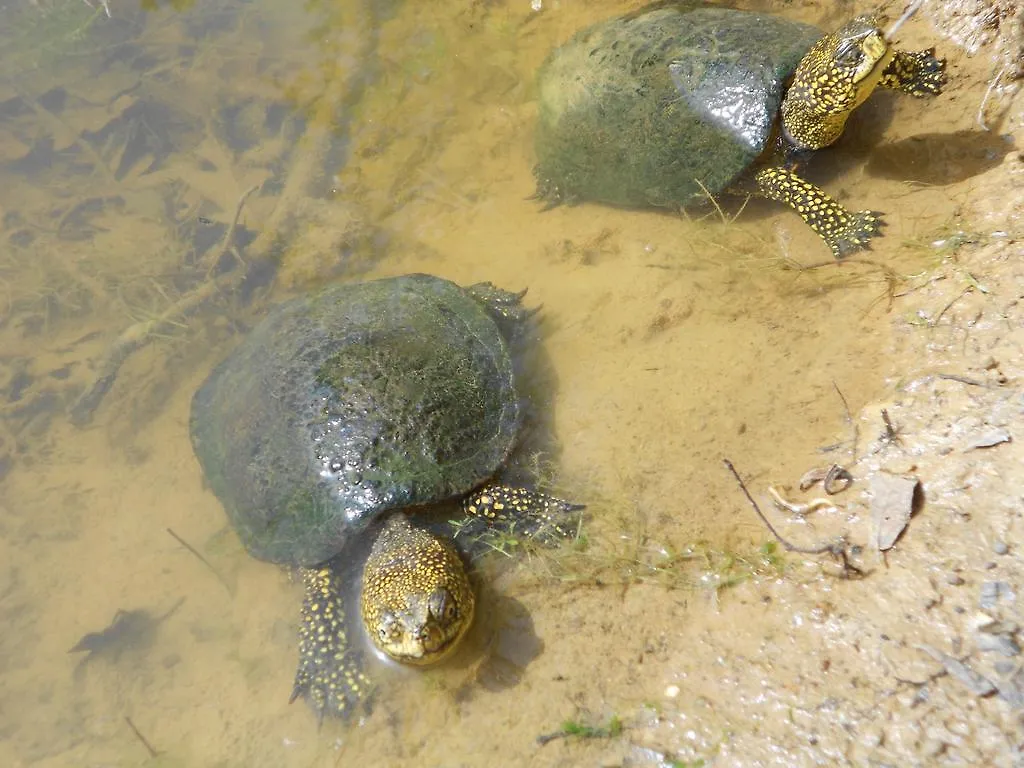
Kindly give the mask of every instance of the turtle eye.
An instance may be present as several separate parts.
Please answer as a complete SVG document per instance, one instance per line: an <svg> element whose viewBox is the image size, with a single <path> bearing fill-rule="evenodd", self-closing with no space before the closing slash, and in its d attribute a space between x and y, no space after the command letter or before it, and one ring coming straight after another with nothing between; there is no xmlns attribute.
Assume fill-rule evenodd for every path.
<svg viewBox="0 0 1024 768"><path fill-rule="evenodd" d="M434 592L431 596L429 602L429 610L431 615L436 619L444 623L449 623L457 617L458 613L457 605L455 601L447 590L442 589Z"/></svg>
<svg viewBox="0 0 1024 768"><path fill-rule="evenodd" d="M381 619L378 628L378 636L380 640L385 643L390 643L396 640L400 634L400 628L395 618L392 614L385 614Z"/></svg>
<svg viewBox="0 0 1024 768"><path fill-rule="evenodd" d="M835 56L836 62L845 67L853 68L857 67L862 60L864 55L856 40L844 40L837 48Z"/></svg>

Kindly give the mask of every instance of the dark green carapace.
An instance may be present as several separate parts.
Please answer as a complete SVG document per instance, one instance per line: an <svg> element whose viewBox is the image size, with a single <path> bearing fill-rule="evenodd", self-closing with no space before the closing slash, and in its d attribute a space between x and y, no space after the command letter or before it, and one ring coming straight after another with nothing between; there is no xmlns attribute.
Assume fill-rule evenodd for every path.
<svg viewBox="0 0 1024 768"><path fill-rule="evenodd" d="M892 49L872 16L857 17L830 34L808 25L772 16L690 2L664 3L586 28L550 54L540 70L538 120L535 140L537 196L549 203L589 201L634 207L683 207L729 191L748 192L784 202L794 208L839 258L866 246L882 225L880 215L870 211L852 212L795 173L797 164L809 153L837 141L850 114L879 86L918 96L938 94L945 80L943 63L929 51L910 53Z"/></svg>
<svg viewBox="0 0 1024 768"><path fill-rule="evenodd" d="M726 189L768 146L786 82L810 47L824 34L819 29L776 17L739 12L723 8L702 8L692 2L609 20L581 32L550 55L539 74L539 110L536 135L537 175L540 194L628 206L685 205L707 197L701 186L714 195Z"/></svg>
<svg viewBox="0 0 1024 768"><path fill-rule="evenodd" d="M214 493L220 498L245 547L256 557L278 563L316 565L338 553L346 540L374 516L388 510L437 501L466 493L496 472L512 448L518 426L519 408L507 342L486 307L466 290L450 282L427 276L407 276L388 280L334 286L317 295L279 305L215 371L194 397L191 426L194 448Z"/></svg>
<svg viewBox="0 0 1024 768"><path fill-rule="evenodd" d="M248 551L259 559L302 567L305 592L299 636L299 663L291 699L305 695L318 714L349 715L374 689L362 662L366 646L355 634L362 630L379 653L406 664L431 664L449 655L473 621L475 597L461 557L445 536L415 525L410 514L461 497L464 513L484 527L550 528L564 536L556 520L579 506L530 490L489 484L512 450L520 427L521 409L507 337L532 314L520 306L521 297L484 283L465 288L427 274L337 286L276 307L210 376L193 397L191 439L202 469Z"/></svg>

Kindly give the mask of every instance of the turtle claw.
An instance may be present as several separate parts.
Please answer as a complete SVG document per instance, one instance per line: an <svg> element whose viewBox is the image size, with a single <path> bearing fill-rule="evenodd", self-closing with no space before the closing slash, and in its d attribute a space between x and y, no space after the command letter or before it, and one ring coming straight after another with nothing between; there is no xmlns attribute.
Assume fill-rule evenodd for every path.
<svg viewBox="0 0 1024 768"><path fill-rule="evenodd" d="M869 250L871 246L870 242L872 238L881 234L881 229L885 224L881 212L866 210L850 213L844 226L827 240L836 260L841 261L859 250Z"/></svg>

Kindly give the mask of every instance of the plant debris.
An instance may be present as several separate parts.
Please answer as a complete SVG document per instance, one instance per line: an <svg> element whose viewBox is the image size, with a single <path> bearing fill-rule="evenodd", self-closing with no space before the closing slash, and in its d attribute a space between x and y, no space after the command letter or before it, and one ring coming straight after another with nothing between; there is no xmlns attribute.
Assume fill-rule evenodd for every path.
<svg viewBox="0 0 1024 768"><path fill-rule="evenodd" d="M879 472L873 475L869 483L871 495L871 512L873 527L872 540L880 551L886 551L893 546L908 524L913 512L914 499L919 483L916 477L903 477Z"/></svg>

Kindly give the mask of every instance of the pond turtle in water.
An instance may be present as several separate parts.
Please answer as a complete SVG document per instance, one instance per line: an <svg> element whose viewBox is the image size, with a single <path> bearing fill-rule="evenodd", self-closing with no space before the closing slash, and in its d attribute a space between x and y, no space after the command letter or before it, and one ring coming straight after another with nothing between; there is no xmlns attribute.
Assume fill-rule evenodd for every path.
<svg viewBox="0 0 1024 768"><path fill-rule="evenodd" d="M204 474L248 552L263 560L301 567L306 590L300 630L300 660L291 699L305 694L318 714L347 715L368 693L349 595L358 587L362 624L378 652L403 663L430 664L448 655L471 625L476 600L463 563L450 540L415 522L410 514L447 500L461 498L465 513L482 527L515 525L517 533L565 534L558 523L579 506L534 491L489 483L509 456L520 428L523 405L516 388L509 340L530 314L515 295L484 283L465 288L434 276L406 276L338 286L277 306L207 379L193 397L190 426L193 446ZM360 585L348 584L352 564L363 562Z"/></svg>
<svg viewBox="0 0 1024 768"><path fill-rule="evenodd" d="M872 15L858 16L829 35L809 25L777 17L690 2L671 1L584 29L550 54L539 72L539 110L535 141L537 196L551 205L586 200L625 206L684 206L723 192L748 192L789 204L840 258L867 246L883 224L879 212L851 211L797 174L797 167L807 154L837 142L850 115L878 86L917 96L938 95L945 81L944 63L932 51L909 52L893 48Z"/></svg>

